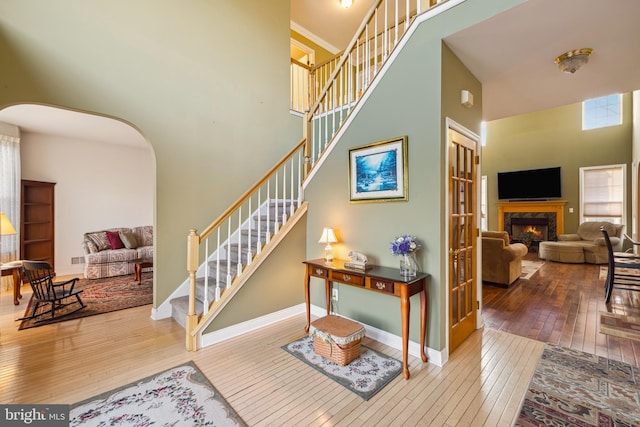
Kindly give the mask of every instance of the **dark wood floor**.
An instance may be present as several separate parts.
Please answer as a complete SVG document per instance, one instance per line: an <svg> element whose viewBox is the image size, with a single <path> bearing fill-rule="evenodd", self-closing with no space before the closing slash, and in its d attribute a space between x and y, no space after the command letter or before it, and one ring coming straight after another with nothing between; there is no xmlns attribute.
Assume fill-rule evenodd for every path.
<svg viewBox="0 0 640 427"><path fill-rule="evenodd" d="M639 366L640 366L640 342L616 337L599 333L600 311L606 311L630 315L640 316L640 292L633 292L614 290L610 305L605 304L603 284L604 280L599 278L601 265L583 264L564 264L547 261L529 280L518 279L509 289L483 284L483 315L486 327L503 331L540 341L555 344ZM538 261L537 253L530 253L524 258Z"/></svg>

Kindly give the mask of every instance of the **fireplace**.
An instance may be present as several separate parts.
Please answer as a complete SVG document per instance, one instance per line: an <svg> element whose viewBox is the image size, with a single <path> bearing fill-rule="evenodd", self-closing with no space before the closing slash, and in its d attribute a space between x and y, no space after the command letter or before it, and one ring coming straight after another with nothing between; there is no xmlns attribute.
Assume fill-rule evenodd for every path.
<svg viewBox="0 0 640 427"><path fill-rule="evenodd" d="M504 226L503 230L509 233L513 240L520 240L519 237L526 231L531 231L533 235L532 241L536 242L549 240L553 241L557 239L557 219L555 213L545 212L519 212L515 213L504 213Z"/></svg>
<svg viewBox="0 0 640 427"><path fill-rule="evenodd" d="M522 236L525 234L530 234L532 242L537 242L549 240L549 218L518 217L512 217L510 221L511 227L511 231L507 230L514 240L523 240Z"/></svg>
<svg viewBox="0 0 640 427"><path fill-rule="evenodd" d="M555 201L503 202L498 202L498 230L504 230L511 234L512 238L516 239L522 231L512 229L512 222L514 219L517 226L524 217L529 225L542 226L546 221L546 238L537 241L548 240L555 241L558 235L564 233L564 209L567 201L562 200L553 200Z"/></svg>

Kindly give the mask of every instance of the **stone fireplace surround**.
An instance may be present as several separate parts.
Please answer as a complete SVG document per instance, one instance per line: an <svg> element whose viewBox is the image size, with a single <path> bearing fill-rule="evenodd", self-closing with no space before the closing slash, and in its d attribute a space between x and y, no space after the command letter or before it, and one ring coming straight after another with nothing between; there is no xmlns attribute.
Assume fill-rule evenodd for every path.
<svg viewBox="0 0 640 427"><path fill-rule="evenodd" d="M511 234L511 218L517 218L547 219L548 223L548 240L556 240L557 236L564 233L564 208L567 202L564 200L555 200L551 201L537 201L515 202L498 202L498 230L504 230Z"/></svg>

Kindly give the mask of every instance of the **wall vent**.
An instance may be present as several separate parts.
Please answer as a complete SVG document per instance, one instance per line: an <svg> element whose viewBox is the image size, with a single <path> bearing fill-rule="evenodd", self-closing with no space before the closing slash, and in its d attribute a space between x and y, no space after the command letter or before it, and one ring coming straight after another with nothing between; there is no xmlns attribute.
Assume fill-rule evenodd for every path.
<svg viewBox="0 0 640 427"><path fill-rule="evenodd" d="M71 264L84 264L85 262L85 258L83 257L72 257L71 260Z"/></svg>

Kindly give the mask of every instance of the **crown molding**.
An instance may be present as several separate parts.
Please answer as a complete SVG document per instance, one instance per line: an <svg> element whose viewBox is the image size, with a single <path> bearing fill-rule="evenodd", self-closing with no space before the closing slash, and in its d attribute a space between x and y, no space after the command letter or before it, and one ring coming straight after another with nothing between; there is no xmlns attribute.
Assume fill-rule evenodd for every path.
<svg viewBox="0 0 640 427"><path fill-rule="evenodd" d="M315 43L333 54L336 54L341 51L341 50L331 44L308 30L292 20L290 22L291 29Z"/></svg>

